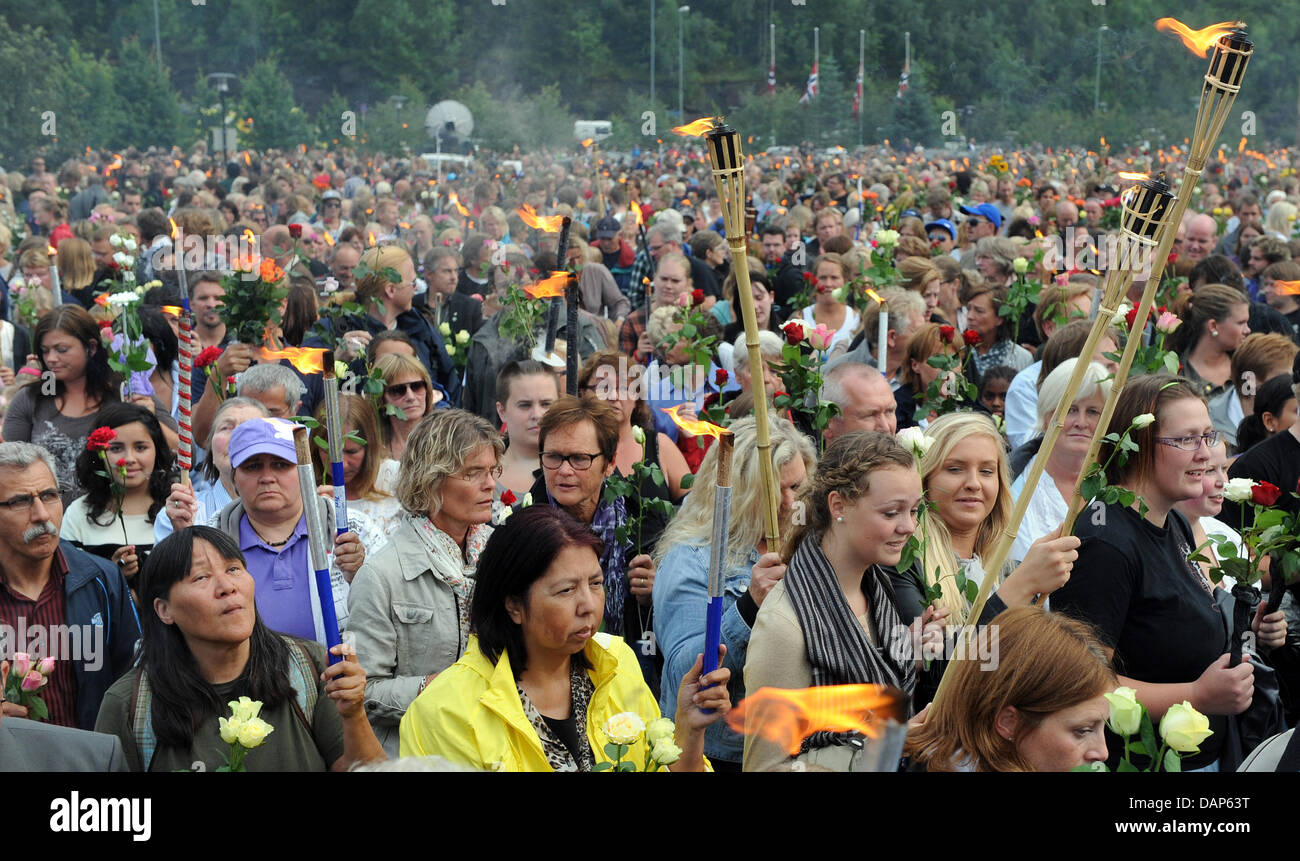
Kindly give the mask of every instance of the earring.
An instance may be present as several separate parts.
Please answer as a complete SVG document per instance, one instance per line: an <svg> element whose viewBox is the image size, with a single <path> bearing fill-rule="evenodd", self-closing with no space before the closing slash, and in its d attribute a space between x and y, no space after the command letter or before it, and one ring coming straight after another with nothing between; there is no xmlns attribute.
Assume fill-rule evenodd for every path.
<svg viewBox="0 0 1300 861"><path fill-rule="evenodd" d="M839 516L836 518L836 522L838 522L842 523L843 521L843 516Z"/></svg>
<svg viewBox="0 0 1300 861"><path fill-rule="evenodd" d="M1219 333L1217 329L1216 330L1212 330L1211 333L1212 337L1218 337Z"/></svg>

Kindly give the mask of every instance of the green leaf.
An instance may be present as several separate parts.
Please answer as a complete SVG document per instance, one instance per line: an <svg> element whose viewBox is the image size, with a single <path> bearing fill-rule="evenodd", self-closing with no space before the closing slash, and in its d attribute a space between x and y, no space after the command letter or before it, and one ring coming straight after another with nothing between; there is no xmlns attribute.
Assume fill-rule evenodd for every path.
<svg viewBox="0 0 1300 861"><path fill-rule="evenodd" d="M1143 706L1142 717L1140 727L1140 739L1146 751L1157 751L1161 748L1158 743L1154 727L1149 714Z"/></svg>
<svg viewBox="0 0 1300 861"><path fill-rule="evenodd" d="M1145 756L1150 756L1151 754L1140 740L1135 741L1131 741L1128 746L1129 752Z"/></svg>
<svg viewBox="0 0 1300 861"><path fill-rule="evenodd" d="M977 599L979 591L979 585L973 580L967 580L965 587L965 595L968 601L972 603Z"/></svg>
<svg viewBox="0 0 1300 861"><path fill-rule="evenodd" d="M28 704L28 717L37 721L43 721L47 720L49 714L47 705L42 698L38 696L32 699Z"/></svg>
<svg viewBox="0 0 1300 861"><path fill-rule="evenodd" d="M1118 765L1117 772L1138 772L1139 770L1133 764L1126 760L1121 760Z"/></svg>
<svg viewBox="0 0 1300 861"><path fill-rule="evenodd" d="M687 472L682 478L680 483L683 491L692 487L695 479L695 475Z"/></svg>
<svg viewBox="0 0 1300 861"><path fill-rule="evenodd" d="M1179 361L1177 356L1173 351L1164 352L1163 361L1165 369L1172 375L1178 375L1179 371Z"/></svg>
<svg viewBox="0 0 1300 861"><path fill-rule="evenodd" d="M1181 773L1181 758L1178 752L1171 749L1165 752L1163 763L1165 772Z"/></svg>

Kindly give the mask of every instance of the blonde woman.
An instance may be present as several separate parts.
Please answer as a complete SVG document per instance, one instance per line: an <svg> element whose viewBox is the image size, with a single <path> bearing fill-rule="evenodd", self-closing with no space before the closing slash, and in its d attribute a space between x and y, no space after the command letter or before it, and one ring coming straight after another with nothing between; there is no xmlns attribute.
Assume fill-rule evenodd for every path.
<svg viewBox="0 0 1300 861"><path fill-rule="evenodd" d="M661 709L674 703L679 685L703 650L718 452L716 445L706 455L697 474L695 487L659 540L654 555L657 571L653 592L658 630L655 635L665 660L660 693ZM768 548L764 538L764 508L767 499L762 493L755 420L749 416L730 425L735 437L731 473L733 493L723 573L725 596L721 641L727 648L723 664L732 670L731 691L733 704L745 697L745 687L741 677L756 616L774 586L784 575L786 566L776 548ZM771 459L778 476L781 498L779 518L782 532L787 532L794 501L815 467L815 451L809 439L785 419L774 419L771 428ZM706 730L705 751L717 771L740 770L744 743L743 736L721 723Z"/></svg>
<svg viewBox="0 0 1300 861"><path fill-rule="evenodd" d="M59 244L57 260L61 289L64 294L71 297L88 309L93 306L93 295L94 291L92 282L95 270L94 260L90 244L83 239L70 237Z"/></svg>
<svg viewBox="0 0 1300 861"><path fill-rule="evenodd" d="M928 605L949 611L953 624L967 624L971 597L987 575L981 561L990 554L1008 525L1012 507L1009 473L1001 436L990 417L979 412L948 413L932 422L924 432L930 442L919 466L928 506L918 531L923 550L918 563L924 565L924 577L916 565L891 575L900 616L907 622L924 613ZM1007 562L999 576L1000 585L988 602L981 617L981 624L1008 607L1023 606L1061 586L1068 579L1080 541L1072 536L1061 538L1054 531L1032 544L1022 563ZM942 594L932 602L925 598L927 588L937 584Z"/></svg>
<svg viewBox="0 0 1300 861"><path fill-rule="evenodd" d="M432 412L438 404L445 402L442 390L434 386L424 365L414 358L399 353L390 353L377 358L374 367L375 373L384 382L384 390L379 408L382 440L393 459L400 459L408 437L422 418Z"/></svg>

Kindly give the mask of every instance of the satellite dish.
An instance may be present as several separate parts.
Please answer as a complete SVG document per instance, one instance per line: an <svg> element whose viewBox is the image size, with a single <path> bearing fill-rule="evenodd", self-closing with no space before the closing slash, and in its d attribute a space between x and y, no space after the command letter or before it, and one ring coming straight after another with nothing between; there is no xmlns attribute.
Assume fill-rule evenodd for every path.
<svg viewBox="0 0 1300 861"><path fill-rule="evenodd" d="M475 124L470 110L462 103L452 100L443 100L434 105L426 114L426 128L430 136L434 137L440 134L445 138L450 132L462 138L469 137L472 133Z"/></svg>

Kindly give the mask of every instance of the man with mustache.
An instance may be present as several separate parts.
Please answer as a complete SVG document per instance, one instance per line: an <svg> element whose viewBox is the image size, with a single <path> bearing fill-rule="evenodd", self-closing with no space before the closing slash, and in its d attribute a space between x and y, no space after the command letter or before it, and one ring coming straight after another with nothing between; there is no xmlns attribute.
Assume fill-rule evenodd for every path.
<svg viewBox="0 0 1300 861"><path fill-rule="evenodd" d="M53 457L40 446L22 442L0 442L0 638L0 655L8 659L16 652L31 652L36 657L56 657L55 668L41 694L49 710L49 723L92 731L102 698L110 685L129 668L140 627L129 589L121 571L108 561L85 553L59 538L63 512ZM4 715L26 718L28 710L12 702L2 705Z"/></svg>

